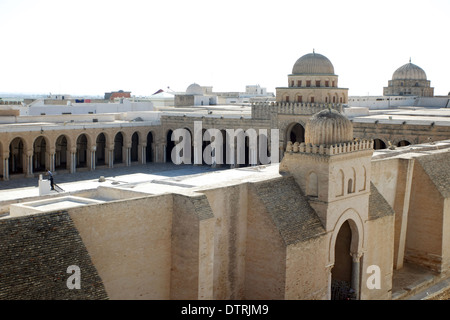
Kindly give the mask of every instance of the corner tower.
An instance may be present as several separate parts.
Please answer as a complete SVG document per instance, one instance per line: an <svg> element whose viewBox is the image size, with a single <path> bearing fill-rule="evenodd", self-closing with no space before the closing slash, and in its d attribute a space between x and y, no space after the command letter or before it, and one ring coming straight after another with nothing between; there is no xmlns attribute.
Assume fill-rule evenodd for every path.
<svg viewBox="0 0 450 320"><path fill-rule="evenodd" d="M335 292L341 292L343 288L349 292L353 292L356 298L359 299L361 273L360 260L364 253L368 236L367 225L369 213L370 179L371 161L373 150L373 141L353 139L353 126L349 119L337 111L330 108L314 114L307 123L305 129L305 142L297 143L288 142L284 156L280 165L280 173L290 173L295 179L319 218L329 238L327 246L324 251L327 256L327 263L324 267L328 270L329 282L329 299L337 299Z"/></svg>
<svg viewBox="0 0 450 320"><path fill-rule="evenodd" d="M373 152L373 141L353 139L353 127L351 121L338 111L331 109L325 109L313 115L307 123L305 130L305 142L300 143L288 141L284 156L280 166L280 172L287 172L293 175L302 190L308 197L311 204L315 209L327 231L333 230L335 224L340 214L347 209L357 206L361 208L359 211L362 216L367 216L368 197L370 192L370 165Z"/></svg>

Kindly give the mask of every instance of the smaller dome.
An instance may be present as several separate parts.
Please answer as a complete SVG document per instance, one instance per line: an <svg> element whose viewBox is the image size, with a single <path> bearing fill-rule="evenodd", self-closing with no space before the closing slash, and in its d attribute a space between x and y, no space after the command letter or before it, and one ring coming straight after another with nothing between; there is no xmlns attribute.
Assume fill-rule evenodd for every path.
<svg viewBox="0 0 450 320"><path fill-rule="evenodd" d="M187 89L186 88L186 92L187 94L196 95L203 95L203 91L200 85L194 83L190 85L189 85Z"/></svg>
<svg viewBox="0 0 450 320"><path fill-rule="evenodd" d="M427 80L427 78L426 74L424 70L418 66L410 62L402 66L395 71L393 75L392 80Z"/></svg>
<svg viewBox="0 0 450 320"><path fill-rule="evenodd" d="M292 74L334 74L334 68L330 60L326 57L320 54L313 52L314 53L307 54L299 58L296 62L293 67Z"/></svg>
<svg viewBox="0 0 450 320"><path fill-rule="evenodd" d="M353 141L353 126L351 122L347 117L335 110L327 109L314 114L310 119L306 125L305 132L305 143L310 143L313 145L331 145Z"/></svg>

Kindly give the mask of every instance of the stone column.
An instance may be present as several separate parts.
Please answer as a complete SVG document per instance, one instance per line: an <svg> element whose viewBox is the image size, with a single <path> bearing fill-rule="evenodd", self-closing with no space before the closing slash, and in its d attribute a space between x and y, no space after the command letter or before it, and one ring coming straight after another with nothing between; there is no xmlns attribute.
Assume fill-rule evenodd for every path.
<svg viewBox="0 0 450 320"><path fill-rule="evenodd" d="M4 155L3 153L3 180L5 180L5 181L9 180L9 153L5 153Z"/></svg>
<svg viewBox="0 0 450 320"><path fill-rule="evenodd" d="M158 145L155 145L154 150L154 162L160 162L159 155L160 154L159 149L157 146Z"/></svg>
<svg viewBox="0 0 450 320"><path fill-rule="evenodd" d="M48 158L48 164L47 169L54 173L55 170L55 159L56 153L54 149L52 149L49 151Z"/></svg>
<svg viewBox="0 0 450 320"><path fill-rule="evenodd" d="M113 168L114 166L114 145L107 147L108 166L109 168Z"/></svg>
<svg viewBox="0 0 450 320"><path fill-rule="evenodd" d="M125 148L124 152L125 156L125 162L126 166L130 166L131 164L131 145L126 145Z"/></svg>
<svg viewBox="0 0 450 320"><path fill-rule="evenodd" d="M145 164L146 162L146 142L142 142L144 143L138 145L138 151L139 149L138 156L138 162L141 164Z"/></svg>
<svg viewBox="0 0 450 320"><path fill-rule="evenodd" d="M76 172L76 168L77 162L76 164L77 158L77 150L78 149L74 148L70 150L70 173L74 173Z"/></svg>
<svg viewBox="0 0 450 320"><path fill-rule="evenodd" d="M90 171L94 171L96 166L96 145L92 146L91 145L90 152L90 158L89 156L90 161L89 165Z"/></svg>
<svg viewBox="0 0 450 320"><path fill-rule="evenodd" d="M325 266L328 286L327 291L327 295L326 299L329 300L331 300L331 296L332 292L331 293L332 279L332 270L334 266L334 264L328 264L330 265Z"/></svg>
<svg viewBox="0 0 450 320"><path fill-rule="evenodd" d="M355 299L359 301L360 289L360 259L362 255L362 252L357 252L355 253L351 253L352 259L352 269L351 288L356 291L355 292Z"/></svg>
<svg viewBox="0 0 450 320"><path fill-rule="evenodd" d="M33 174L33 150L29 150L31 151L27 151L26 156L26 175L27 177L31 177Z"/></svg>

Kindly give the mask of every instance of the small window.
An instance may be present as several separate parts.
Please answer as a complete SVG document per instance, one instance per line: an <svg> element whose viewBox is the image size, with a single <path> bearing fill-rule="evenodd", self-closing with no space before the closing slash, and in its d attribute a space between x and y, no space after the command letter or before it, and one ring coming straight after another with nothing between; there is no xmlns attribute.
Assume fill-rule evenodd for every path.
<svg viewBox="0 0 450 320"><path fill-rule="evenodd" d="M297 102L302 103L302 96L298 96L297 98Z"/></svg>
<svg viewBox="0 0 450 320"><path fill-rule="evenodd" d="M314 97L309 98L311 99L311 103L314 103Z"/></svg>
<svg viewBox="0 0 450 320"><path fill-rule="evenodd" d="M289 102L289 96L286 96L286 100L284 101Z"/></svg>
<svg viewBox="0 0 450 320"><path fill-rule="evenodd" d="M311 87L311 82L312 81L308 80L306 82L306 87Z"/></svg>
<svg viewBox="0 0 450 320"><path fill-rule="evenodd" d="M297 86L300 87L302 86L302 81L300 80L297 81Z"/></svg>
<svg viewBox="0 0 450 320"><path fill-rule="evenodd" d="M335 87L335 81L332 81L332 87Z"/></svg>
<svg viewBox="0 0 450 320"><path fill-rule="evenodd" d="M294 87L294 80L292 80L291 83L291 87Z"/></svg>
<svg viewBox="0 0 450 320"><path fill-rule="evenodd" d="M329 81L327 81L329 80L325 81L325 87L329 87Z"/></svg>
<svg viewBox="0 0 450 320"><path fill-rule="evenodd" d="M316 87L320 87L321 85L320 80L316 80Z"/></svg>

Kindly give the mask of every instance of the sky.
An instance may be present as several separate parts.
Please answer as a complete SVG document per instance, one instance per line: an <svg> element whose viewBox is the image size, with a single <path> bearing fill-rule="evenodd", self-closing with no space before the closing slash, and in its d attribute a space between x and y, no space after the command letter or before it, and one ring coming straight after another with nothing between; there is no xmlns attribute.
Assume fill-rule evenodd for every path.
<svg viewBox="0 0 450 320"><path fill-rule="evenodd" d="M350 96L367 95L381 95L396 69L410 61L425 70L436 95L447 95L450 90L449 37L450 26L449 22L450 0L340 0L279 0L275 1L257 0L159 0L0 0L0 92L46 94L99 95L116 90L130 91L133 96L148 96L160 89L183 91L192 83L213 87L213 91L245 91L245 86L258 84L273 93L276 87L287 86L287 77L297 59L314 50L330 59L339 78L339 87L348 88Z"/></svg>

